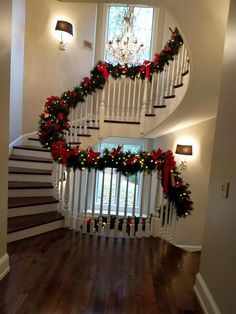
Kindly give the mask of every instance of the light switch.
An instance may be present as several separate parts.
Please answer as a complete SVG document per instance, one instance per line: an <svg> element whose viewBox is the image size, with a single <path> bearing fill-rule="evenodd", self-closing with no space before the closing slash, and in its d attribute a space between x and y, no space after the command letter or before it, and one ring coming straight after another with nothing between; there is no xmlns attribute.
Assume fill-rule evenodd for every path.
<svg viewBox="0 0 236 314"><path fill-rule="evenodd" d="M229 182L224 182L223 184L222 182L221 189L221 196L226 199L228 198L229 190Z"/></svg>

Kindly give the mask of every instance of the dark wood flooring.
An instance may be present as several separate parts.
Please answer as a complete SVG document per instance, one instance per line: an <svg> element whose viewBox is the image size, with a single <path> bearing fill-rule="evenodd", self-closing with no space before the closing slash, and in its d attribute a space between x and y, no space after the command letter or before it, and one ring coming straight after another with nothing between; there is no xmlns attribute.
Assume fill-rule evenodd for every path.
<svg viewBox="0 0 236 314"><path fill-rule="evenodd" d="M90 314L168 314L193 313L202 314L193 292L194 279L199 266L200 254L185 252L160 239L139 239L131 240L98 238L87 235L76 234L70 231L61 229L38 236L22 240L9 244L8 249L10 256L11 271L0 283L0 314Z"/></svg>

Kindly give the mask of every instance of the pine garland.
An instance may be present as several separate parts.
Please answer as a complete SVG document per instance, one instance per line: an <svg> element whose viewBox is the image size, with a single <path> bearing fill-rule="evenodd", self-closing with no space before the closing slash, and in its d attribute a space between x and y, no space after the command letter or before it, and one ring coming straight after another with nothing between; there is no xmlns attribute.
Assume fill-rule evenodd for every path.
<svg viewBox="0 0 236 314"><path fill-rule="evenodd" d="M128 66L114 65L106 63L100 62L92 69L90 77L85 77L80 85L71 90L64 92L61 97L55 96L48 97L43 110L40 116L39 127L39 136L41 144L50 150L53 158L57 162L71 168L88 169L95 169L102 170L108 167L115 168L117 172L121 172L124 175L136 175L138 172L159 170L162 171L162 183L164 192L171 202L175 204L178 217L184 217L190 214L192 210L192 202L189 196L191 192L188 189L189 185L184 183L176 169L172 151L163 152L159 149L150 153L144 152L140 152L139 154L123 153L120 147L111 151L105 150L101 156L99 152L94 152L90 146L87 150L80 150L78 146L74 147L67 144L64 136L64 132L69 129L69 117L70 108L76 108L77 104L85 101L87 95L91 94L104 87L109 76L117 80L122 76L133 79L137 78L151 80L154 73L158 73L163 71L165 64L168 64L178 52L183 43L182 38L177 28L171 32L171 38L159 54L155 53L153 62L147 60L141 65L128 67Z"/></svg>

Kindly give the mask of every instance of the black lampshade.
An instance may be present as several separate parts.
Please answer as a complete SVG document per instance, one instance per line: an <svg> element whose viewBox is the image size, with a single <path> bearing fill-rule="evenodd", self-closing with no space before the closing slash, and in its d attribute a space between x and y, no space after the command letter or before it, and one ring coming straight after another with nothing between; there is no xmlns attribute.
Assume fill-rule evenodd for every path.
<svg viewBox="0 0 236 314"><path fill-rule="evenodd" d="M177 144L176 150L175 152L176 154L185 155L192 155L192 145L181 145Z"/></svg>
<svg viewBox="0 0 236 314"><path fill-rule="evenodd" d="M63 31L68 33L72 35L73 37L73 25L70 23L66 21L58 20L56 25L55 30Z"/></svg>

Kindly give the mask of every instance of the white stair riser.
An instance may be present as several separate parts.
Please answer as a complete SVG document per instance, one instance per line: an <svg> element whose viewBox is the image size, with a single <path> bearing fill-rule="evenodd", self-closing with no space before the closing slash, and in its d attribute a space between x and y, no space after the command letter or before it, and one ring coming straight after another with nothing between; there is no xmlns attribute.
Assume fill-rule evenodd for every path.
<svg viewBox="0 0 236 314"><path fill-rule="evenodd" d="M64 220L59 220L57 221L51 222L46 224L31 228L15 232L8 234L7 239L8 243L11 242L22 239L37 235L50 231L62 228L64 227Z"/></svg>
<svg viewBox="0 0 236 314"><path fill-rule="evenodd" d="M46 189L42 189L38 188L40 189L9 189L8 192L8 197L23 197L40 196L55 196L57 195L55 189L51 188Z"/></svg>
<svg viewBox="0 0 236 314"><path fill-rule="evenodd" d="M52 177L51 175L47 175L29 174L9 174L8 176L8 180L11 181L18 181L35 182L52 182Z"/></svg>
<svg viewBox="0 0 236 314"><path fill-rule="evenodd" d="M51 158L51 153L47 151L39 151L31 150L17 149L13 149L12 155L13 154L23 156L39 157L46 158Z"/></svg>
<svg viewBox="0 0 236 314"><path fill-rule="evenodd" d="M35 162L29 161L13 160L9 160L9 167L15 167L31 169L51 170L52 170L52 163Z"/></svg>
<svg viewBox="0 0 236 314"><path fill-rule="evenodd" d="M57 211L58 209L58 204L60 203L54 203L52 204L46 204L31 206L15 208L9 208L8 211L8 217L13 217L27 215L42 213L54 211Z"/></svg>

